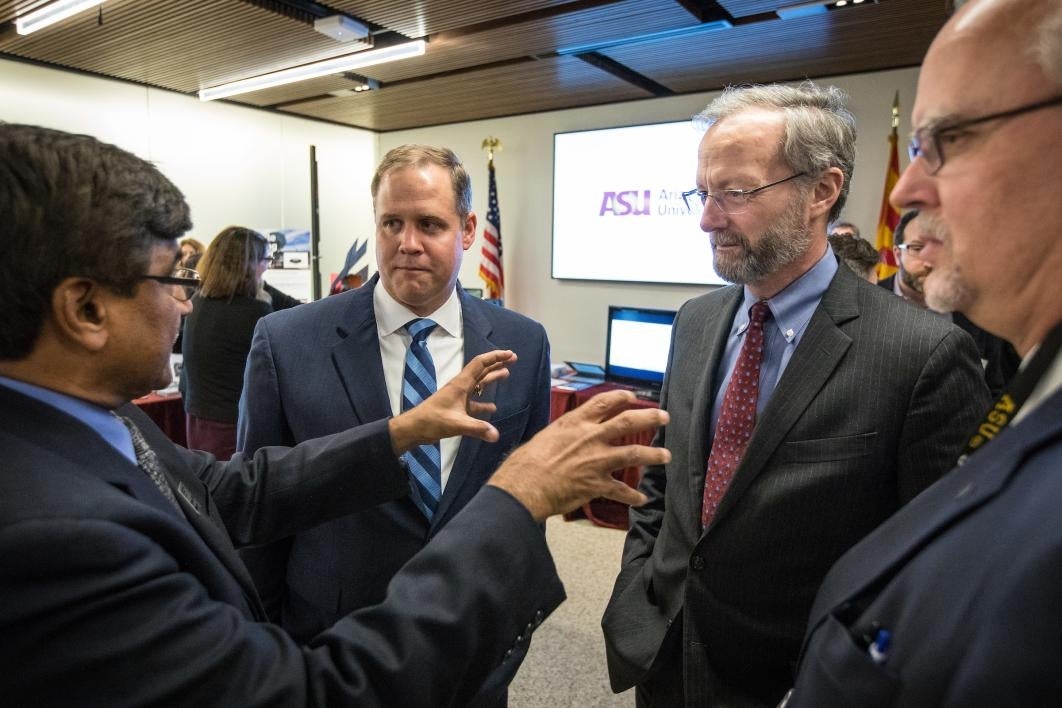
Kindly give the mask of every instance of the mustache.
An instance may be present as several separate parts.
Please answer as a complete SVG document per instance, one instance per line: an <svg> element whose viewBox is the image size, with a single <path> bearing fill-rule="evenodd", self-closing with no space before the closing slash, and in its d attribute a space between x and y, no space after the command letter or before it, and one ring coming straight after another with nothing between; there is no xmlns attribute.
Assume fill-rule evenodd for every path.
<svg viewBox="0 0 1062 708"><path fill-rule="evenodd" d="M739 245L747 248L748 244L747 238L742 234L731 231L714 231L710 233L710 241L713 246L732 246Z"/></svg>
<svg viewBox="0 0 1062 708"><path fill-rule="evenodd" d="M935 215L921 213L916 217L922 232L925 236L941 242L945 242L949 240L950 235L947 228L939 217Z"/></svg>

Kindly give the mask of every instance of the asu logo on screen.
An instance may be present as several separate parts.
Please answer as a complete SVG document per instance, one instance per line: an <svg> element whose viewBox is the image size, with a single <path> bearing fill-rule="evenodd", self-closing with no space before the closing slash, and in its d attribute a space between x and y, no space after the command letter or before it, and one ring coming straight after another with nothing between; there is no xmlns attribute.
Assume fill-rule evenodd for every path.
<svg viewBox="0 0 1062 708"><path fill-rule="evenodd" d="M605 191L603 195L599 212L599 216L604 216L608 213L617 216L637 216L650 214L650 190L646 189L639 194L638 190L619 191L621 192Z"/></svg>

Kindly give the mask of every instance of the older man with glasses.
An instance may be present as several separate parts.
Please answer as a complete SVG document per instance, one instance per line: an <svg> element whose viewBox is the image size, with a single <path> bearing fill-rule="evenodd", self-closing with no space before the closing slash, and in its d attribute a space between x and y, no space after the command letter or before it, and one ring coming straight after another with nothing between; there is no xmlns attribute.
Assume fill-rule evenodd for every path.
<svg viewBox="0 0 1062 708"><path fill-rule="evenodd" d="M770 86L728 89L699 116L708 127L699 147L696 187L685 195L709 238L718 274L734 284L690 301L678 313L661 404L672 420L654 443L671 451L671 464L647 467L641 486L650 503L632 511L621 571L603 620L612 686L618 692L635 685L638 706L774 706L791 684L802 629L818 586L833 561L946 471L962 447L966 431L989 401L970 337L936 314L911 307L839 265L827 242L827 224L842 212L853 168L856 127L839 91L806 84L798 87Z"/></svg>
<svg viewBox="0 0 1062 708"><path fill-rule="evenodd" d="M921 254L933 267L925 282L926 302L939 311L963 312L978 325L1009 340L1024 358L1022 369L991 409L969 431L961 464L842 558L827 576L813 610L790 706L1054 706L1062 695L1062 527L1057 510L1062 493L1062 309L1058 281L1062 266L1062 77L1062 4L1019 0L975 0L952 17L932 43L921 71L913 116L912 161L890 196L896 206L919 208L925 246Z"/></svg>

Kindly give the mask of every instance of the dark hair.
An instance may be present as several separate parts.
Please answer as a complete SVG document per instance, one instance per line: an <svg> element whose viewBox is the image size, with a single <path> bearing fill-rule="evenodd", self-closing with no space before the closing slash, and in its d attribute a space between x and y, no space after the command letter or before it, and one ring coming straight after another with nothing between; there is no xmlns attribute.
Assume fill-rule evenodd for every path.
<svg viewBox="0 0 1062 708"><path fill-rule="evenodd" d="M853 235L857 237L861 237L861 232L858 226L851 222L847 221L836 221L830 225L829 232L831 234L835 232L839 229L846 228L851 230Z"/></svg>
<svg viewBox="0 0 1062 708"><path fill-rule="evenodd" d="M913 209L902 215L894 231L894 236L893 240L895 245L899 245L904 243L904 235L907 225L919 215L919 210Z"/></svg>
<svg viewBox="0 0 1062 708"><path fill-rule="evenodd" d="M829 235L828 240L834 252L851 270L862 277L866 276L879 263L879 254L868 241L860 237L852 237L844 235Z"/></svg>
<svg viewBox="0 0 1062 708"><path fill-rule="evenodd" d="M153 247L161 241L173 242L192 227L188 207L181 192L150 163L117 147L84 135L76 135L35 126L0 123L0 236L5 251L0 266L0 359L15 360L27 357L33 349L51 305L52 292L67 277L87 277L124 296L132 296L139 281L150 265Z"/></svg>
<svg viewBox="0 0 1062 708"><path fill-rule="evenodd" d="M200 295L209 298L230 298L236 295L256 297L259 284L257 266L268 254L268 242L263 235L245 227L231 226L222 230L211 242L199 263L198 269L201 275Z"/></svg>

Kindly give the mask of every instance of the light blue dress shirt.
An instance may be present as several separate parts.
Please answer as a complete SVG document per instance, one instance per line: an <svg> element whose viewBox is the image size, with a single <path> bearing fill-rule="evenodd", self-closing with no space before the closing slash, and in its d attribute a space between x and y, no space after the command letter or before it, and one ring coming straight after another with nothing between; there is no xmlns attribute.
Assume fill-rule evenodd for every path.
<svg viewBox="0 0 1062 708"><path fill-rule="evenodd" d="M757 412L758 417L769 401L777 384L789 362L825 292L837 271L838 263L832 249L827 245L826 253L812 268L767 301L772 315L764 325L765 349L761 365ZM745 286L743 303L736 312L718 370L725 373L714 400L711 415L710 439L714 439L716 425L727 387L737 361L749 322L749 310L758 299Z"/></svg>
<svg viewBox="0 0 1062 708"><path fill-rule="evenodd" d="M104 440L133 463L137 464L135 452L129 431L124 425L111 411L93 403L31 384L0 376L0 384L61 411L88 426Z"/></svg>

